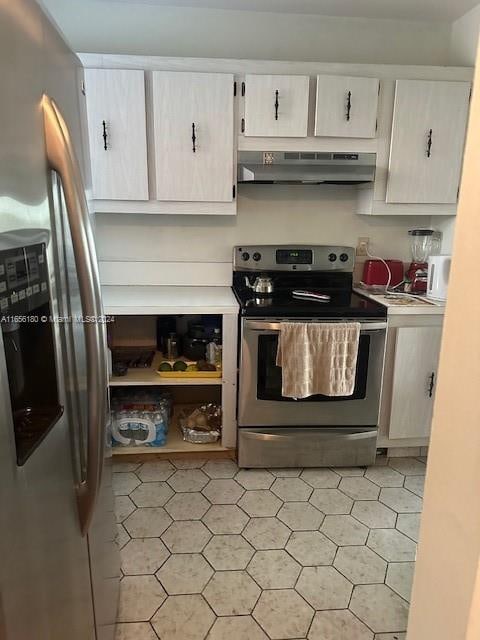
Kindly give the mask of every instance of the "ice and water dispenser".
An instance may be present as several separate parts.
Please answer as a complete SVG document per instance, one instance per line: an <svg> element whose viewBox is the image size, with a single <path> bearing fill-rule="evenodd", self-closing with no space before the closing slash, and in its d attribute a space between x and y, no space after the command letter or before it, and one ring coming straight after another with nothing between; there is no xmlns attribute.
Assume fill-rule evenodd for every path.
<svg viewBox="0 0 480 640"><path fill-rule="evenodd" d="M64 412L59 400L57 379L55 347L49 281L46 254L46 242L17 246L3 238L0 247L0 318L7 371L18 465L23 465Z"/></svg>

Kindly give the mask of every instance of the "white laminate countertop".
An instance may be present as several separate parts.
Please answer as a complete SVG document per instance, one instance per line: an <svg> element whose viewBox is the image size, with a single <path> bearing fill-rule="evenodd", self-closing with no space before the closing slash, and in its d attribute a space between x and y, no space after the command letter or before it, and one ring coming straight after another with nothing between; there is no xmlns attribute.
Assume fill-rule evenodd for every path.
<svg viewBox="0 0 480 640"><path fill-rule="evenodd" d="M387 308L387 315L443 315L445 311L445 303L428 300L424 298L420 298L416 301L409 298L406 299L412 301L407 304L395 304L394 299L389 300L390 296L376 293L372 293L361 287L354 287L355 292L381 304Z"/></svg>
<svg viewBox="0 0 480 640"><path fill-rule="evenodd" d="M151 286L125 285L119 286L107 285L102 287L103 304L105 314L112 315L153 315L176 314L238 314L239 306L230 287L216 286Z"/></svg>

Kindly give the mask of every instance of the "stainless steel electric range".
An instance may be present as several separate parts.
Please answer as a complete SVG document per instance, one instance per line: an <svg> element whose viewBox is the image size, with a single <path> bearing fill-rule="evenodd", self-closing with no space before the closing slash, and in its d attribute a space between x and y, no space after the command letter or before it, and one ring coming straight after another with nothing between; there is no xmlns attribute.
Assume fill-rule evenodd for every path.
<svg viewBox="0 0 480 640"><path fill-rule="evenodd" d="M269 245L234 247L233 289L240 305L241 341L239 357L238 454L240 467L354 466L372 464L375 459L386 328L386 308L351 291L355 252L352 247L312 245ZM354 320L361 323L361 328L354 393L350 396L342 397L314 396L298 400L282 397L282 372L275 362L281 321L325 322Z"/></svg>

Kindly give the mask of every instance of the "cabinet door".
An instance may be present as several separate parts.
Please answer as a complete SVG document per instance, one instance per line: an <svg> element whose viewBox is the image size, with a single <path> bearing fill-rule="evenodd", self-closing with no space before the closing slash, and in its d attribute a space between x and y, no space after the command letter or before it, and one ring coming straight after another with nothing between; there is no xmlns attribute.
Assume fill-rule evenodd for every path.
<svg viewBox="0 0 480 640"><path fill-rule="evenodd" d="M86 97L92 176L93 195L95 199L116 200L149 200L148 183L144 71L138 70L85 69Z"/></svg>
<svg viewBox="0 0 480 640"><path fill-rule="evenodd" d="M437 370L441 339L441 327L411 327L397 329L395 355L389 437L393 439L398 438L419 438L428 437L430 433L434 396L434 390L436 386Z"/></svg>
<svg viewBox="0 0 480 640"><path fill-rule="evenodd" d="M308 121L309 76L259 75L246 75L245 79L245 128L244 132L246 136L287 137L306 137Z"/></svg>
<svg viewBox="0 0 480 640"><path fill-rule="evenodd" d="M315 136L371 138L375 137L376 129L379 83L379 79L356 77L319 75L317 81L315 124Z"/></svg>
<svg viewBox="0 0 480 640"><path fill-rule="evenodd" d="M396 87L387 190L387 202L396 203L453 203L457 201L469 104L470 83L461 82L411 80L397 80Z"/></svg>
<svg viewBox="0 0 480 640"><path fill-rule="evenodd" d="M225 202L233 200L233 74L155 71L153 75L153 117L156 175L156 199L168 201L193 201Z"/></svg>

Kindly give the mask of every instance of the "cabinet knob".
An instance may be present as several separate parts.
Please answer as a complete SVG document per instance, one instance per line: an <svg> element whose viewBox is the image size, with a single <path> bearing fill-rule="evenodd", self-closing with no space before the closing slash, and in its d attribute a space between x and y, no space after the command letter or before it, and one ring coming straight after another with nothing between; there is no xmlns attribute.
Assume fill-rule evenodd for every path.
<svg viewBox="0 0 480 640"><path fill-rule="evenodd" d="M278 116L279 100L279 92L277 89L275 92L275 101L274 105L275 109L275 120L278 120Z"/></svg>
<svg viewBox="0 0 480 640"><path fill-rule="evenodd" d="M192 150L194 154L196 151L196 138L195 123L192 123Z"/></svg>

